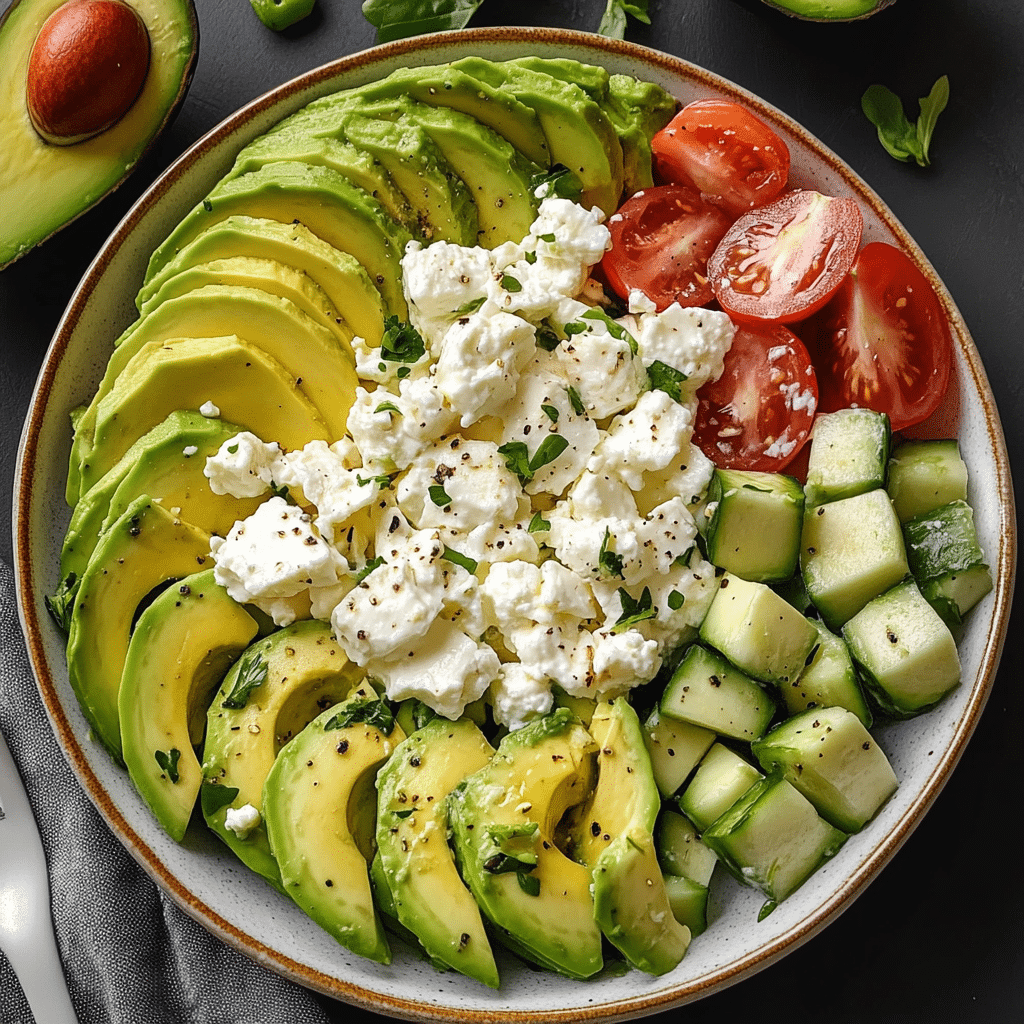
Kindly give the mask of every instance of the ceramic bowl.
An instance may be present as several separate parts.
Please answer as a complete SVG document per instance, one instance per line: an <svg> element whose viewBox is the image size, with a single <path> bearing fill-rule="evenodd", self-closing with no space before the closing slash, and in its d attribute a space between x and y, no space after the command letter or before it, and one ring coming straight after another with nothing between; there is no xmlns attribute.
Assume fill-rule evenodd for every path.
<svg viewBox="0 0 1024 1024"><path fill-rule="evenodd" d="M331 996L395 1017L458 1022L623 1020L678 1006L742 979L805 942L851 903L899 848L932 803L964 750L992 686L1009 614L1015 559L1013 498L1003 434L979 355L954 304L922 253L877 195L846 165L791 119L753 95L685 61L623 42L566 31L486 29L396 42L327 65L283 85L236 113L195 145L144 195L103 247L75 294L48 351L22 438L16 493L16 543L19 607L40 690L60 743L86 791L121 841L156 882L191 915L222 939L275 971ZM136 316L133 301L151 251L229 167L236 151L275 122L323 93L377 79L400 67L443 62L471 54L499 60L527 54L571 57L656 81L685 102L702 97L726 97L746 105L771 124L791 148L793 184L857 199L865 217L865 240L886 240L904 248L934 283L953 330L955 359L949 395L942 407L917 433L958 438L971 473L970 498L995 580L994 590L972 613L960 647L964 683L936 709L912 721L878 729L878 737L902 784L877 819L763 922L756 921L763 897L722 877L713 889L709 926L674 972L657 979L636 971L604 974L584 985L502 959L503 988L493 992L455 973L440 974L398 940L392 965L380 966L348 953L285 898L243 868L213 836L194 826L180 846L167 838L130 784L91 735L67 682L62 639L45 611L44 597L56 588L61 538L70 514L63 500L72 408L91 397L116 337Z"/></svg>

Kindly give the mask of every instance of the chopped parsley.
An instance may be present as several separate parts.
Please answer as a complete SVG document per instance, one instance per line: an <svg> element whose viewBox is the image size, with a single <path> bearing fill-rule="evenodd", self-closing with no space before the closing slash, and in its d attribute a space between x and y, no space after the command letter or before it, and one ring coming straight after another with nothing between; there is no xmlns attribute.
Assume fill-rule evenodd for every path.
<svg viewBox="0 0 1024 1024"><path fill-rule="evenodd" d="M70 629L71 619L76 596L81 582L76 573L71 572L59 585L53 597L45 596L45 603L47 610L60 630L67 636Z"/></svg>
<svg viewBox="0 0 1024 1024"><path fill-rule="evenodd" d="M386 401L379 404L374 410L375 414L384 412L402 414L401 410L392 402Z"/></svg>
<svg viewBox="0 0 1024 1024"><path fill-rule="evenodd" d="M169 780L172 784L176 784L179 780L178 764L181 754L180 750L175 747L166 752L159 750L155 751L155 759L162 772L166 774Z"/></svg>
<svg viewBox="0 0 1024 1024"><path fill-rule="evenodd" d="M568 447L568 440L561 435L550 433L544 439L531 458L526 443L521 441L512 441L499 446L498 451L505 459L507 468L518 476L521 482L525 485L533 479L537 471L558 458Z"/></svg>
<svg viewBox="0 0 1024 1024"><path fill-rule="evenodd" d="M612 628L613 633L622 632L642 621L657 617L657 611L654 607L650 588L645 586L639 599L635 599L623 588L618 589L622 611L621 615Z"/></svg>
<svg viewBox="0 0 1024 1024"><path fill-rule="evenodd" d="M518 279L507 273L503 273L500 280L500 286L510 293L517 293L522 291L522 284Z"/></svg>
<svg viewBox="0 0 1024 1024"><path fill-rule="evenodd" d="M353 725L364 724L376 728L385 735L390 735L394 728L394 715L388 703L383 697L354 700L326 722L324 726L324 732L346 728Z"/></svg>
<svg viewBox="0 0 1024 1024"><path fill-rule="evenodd" d="M428 492L431 501L436 505L443 508L452 504L452 499L447 493L442 485L439 484L429 485Z"/></svg>
<svg viewBox="0 0 1024 1024"><path fill-rule="evenodd" d="M687 379L687 375L660 360L655 360L647 369L648 376L652 390L660 390L666 393L677 402L681 402L681 393L680 384Z"/></svg>
<svg viewBox="0 0 1024 1024"><path fill-rule="evenodd" d="M668 605L671 610L675 611L682 607L685 601L685 596L677 590L674 590L669 593L667 601Z"/></svg>
<svg viewBox="0 0 1024 1024"><path fill-rule="evenodd" d="M542 404L541 409L553 423L557 423L559 415L559 411L557 407L547 404Z"/></svg>
<svg viewBox="0 0 1024 1024"><path fill-rule="evenodd" d="M616 576L620 578L624 577L624 559L610 548L610 528L606 528L605 534L600 549L598 559L599 570L604 577Z"/></svg>
<svg viewBox="0 0 1024 1024"><path fill-rule="evenodd" d="M455 550L445 546L442 557L451 562L462 567L471 574L476 572L478 563L468 556L462 554Z"/></svg>
<svg viewBox="0 0 1024 1024"><path fill-rule="evenodd" d="M536 511L530 521L528 528L528 533L544 532L549 531L551 527L550 521L544 519L541 511Z"/></svg>
<svg viewBox="0 0 1024 1024"><path fill-rule="evenodd" d="M426 348L423 338L411 324L400 320L396 315L389 315L385 320L385 330L382 337L380 349L381 358L391 362L414 363L424 356ZM387 368L382 364L382 371Z"/></svg>
<svg viewBox="0 0 1024 1024"><path fill-rule="evenodd" d="M574 386L569 385L566 389L572 407L576 415L581 416L585 414L585 408L581 398L578 392Z"/></svg>
<svg viewBox="0 0 1024 1024"><path fill-rule="evenodd" d="M268 666L259 649L251 647L241 658L234 673L234 679L231 689L221 702L223 707L231 709L240 709L245 707L253 690L267 681Z"/></svg>

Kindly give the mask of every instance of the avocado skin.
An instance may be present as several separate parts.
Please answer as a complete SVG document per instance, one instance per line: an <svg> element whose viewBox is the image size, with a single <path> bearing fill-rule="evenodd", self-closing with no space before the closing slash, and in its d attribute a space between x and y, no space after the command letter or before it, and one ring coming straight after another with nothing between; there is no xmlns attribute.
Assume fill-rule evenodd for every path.
<svg viewBox="0 0 1024 1024"><path fill-rule="evenodd" d="M852 21L868 17L891 5L896 0L762 0L768 5L786 14L803 20L818 21Z"/></svg>
<svg viewBox="0 0 1024 1024"><path fill-rule="evenodd" d="M4 141L5 158L0 169L0 207L4 212L4 230L0 238L0 269L10 264L101 200L125 179L171 119L188 91L197 61L199 37L198 21L193 0L133 0L133 5L146 24L151 44L150 66L141 93L123 117L100 135L68 147L48 145L34 130L24 104L6 104L0 111L0 136ZM0 19L0 92L6 97L23 96L29 56L40 27L64 0L15 0Z"/></svg>

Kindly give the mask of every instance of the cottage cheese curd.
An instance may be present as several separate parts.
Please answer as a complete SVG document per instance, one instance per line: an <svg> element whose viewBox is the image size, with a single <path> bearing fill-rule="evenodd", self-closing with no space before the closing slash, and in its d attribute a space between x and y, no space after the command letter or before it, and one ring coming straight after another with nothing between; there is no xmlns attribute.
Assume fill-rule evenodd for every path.
<svg viewBox="0 0 1024 1024"><path fill-rule="evenodd" d="M269 497L253 515L211 544L216 577L236 600L263 607L280 625L304 615L328 620L348 658L379 680L391 700L417 698L442 715L456 719L474 700L487 699L496 722L513 730L551 709L555 684L571 695L599 698L618 695L655 676L665 656L693 635L713 595L714 569L696 550L694 514L710 481L711 464L690 442L697 387L719 375L735 329L723 313L670 307L661 314L635 296L627 316L614 320L595 300L588 273L610 244L600 213L559 198L545 198L527 238L490 251L444 243L408 245L402 264L413 335L391 337L381 349L354 340L359 385L348 419L348 435L331 446L319 440L293 452L246 432L231 439L207 463L206 472L216 493Z"/></svg>

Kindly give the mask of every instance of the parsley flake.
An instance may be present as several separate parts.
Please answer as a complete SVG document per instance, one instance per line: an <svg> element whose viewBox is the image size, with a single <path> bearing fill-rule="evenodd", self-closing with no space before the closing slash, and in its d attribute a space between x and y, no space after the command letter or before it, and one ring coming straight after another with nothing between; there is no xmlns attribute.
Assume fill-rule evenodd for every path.
<svg viewBox="0 0 1024 1024"><path fill-rule="evenodd" d="M253 690L267 681L268 666L259 649L251 648L244 653L233 674L234 678L231 689L221 702L223 707L231 709L240 709L245 707Z"/></svg>
<svg viewBox="0 0 1024 1024"><path fill-rule="evenodd" d="M166 774L169 780L172 784L176 784L179 780L178 764L181 753L178 748L173 748L167 752L159 750L155 751L155 759L162 772Z"/></svg>
<svg viewBox="0 0 1024 1024"><path fill-rule="evenodd" d="M442 485L435 484L428 487L428 493L431 500L434 504L440 507L448 506L452 503L452 499L447 493Z"/></svg>
<svg viewBox="0 0 1024 1024"><path fill-rule="evenodd" d="M634 600L630 594L623 588L618 589L622 613L612 628L613 633L622 632L642 621L648 620L656 617L657 611L654 607L650 588L645 586L639 599Z"/></svg>
<svg viewBox="0 0 1024 1024"><path fill-rule="evenodd" d="M606 577L615 576L624 578L624 559L610 548L610 528L606 528L605 534L599 551L598 564L602 575Z"/></svg>
<svg viewBox="0 0 1024 1024"><path fill-rule="evenodd" d="M647 369L648 376L652 390L660 390L666 393L677 402L682 402L680 384L688 379L686 374L659 360L655 360Z"/></svg>
<svg viewBox="0 0 1024 1024"><path fill-rule="evenodd" d="M559 411L557 407L547 404L542 404L541 409L553 423L557 423L559 415Z"/></svg>
<svg viewBox="0 0 1024 1024"><path fill-rule="evenodd" d="M404 363L414 363L424 356L426 349L423 338L411 324L402 321L395 315L389 315L385 320L385 330L381 339L380 353L383 360ZM382 371L387 368L382 364Z"/></svg>

